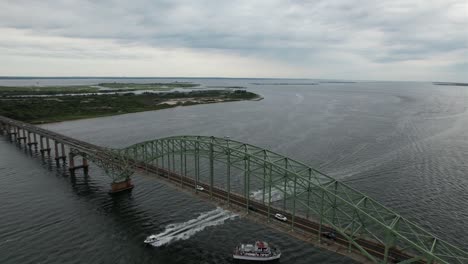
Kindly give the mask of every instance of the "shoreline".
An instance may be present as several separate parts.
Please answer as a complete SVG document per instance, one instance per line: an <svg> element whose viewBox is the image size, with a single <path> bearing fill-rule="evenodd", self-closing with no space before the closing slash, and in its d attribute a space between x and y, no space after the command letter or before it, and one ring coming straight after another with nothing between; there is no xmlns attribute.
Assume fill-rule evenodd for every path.
<svg viewBox="0 0 468 264"><path fill-rule="evenodd" d="M168 104L164 102L159 104L159 108L151 109L144 109L132 111L120 112L109 113L101 114L97 113L86 115L79 115L65 116L62 118L58 117L58 118L38 120L26 121L31 124L37 125L41 125L59 123L63 122L80 120L97 118L115 116L127 114L138 113L143 112L156 111L173 108L190 106L207 104L224 103L232 102L249 101L260 101L264 99L264 97L257 94L254 94L257 96L255 98L247 99L226 99L228 100L218 99L217 101L201 102L186 104Z"/></svg>

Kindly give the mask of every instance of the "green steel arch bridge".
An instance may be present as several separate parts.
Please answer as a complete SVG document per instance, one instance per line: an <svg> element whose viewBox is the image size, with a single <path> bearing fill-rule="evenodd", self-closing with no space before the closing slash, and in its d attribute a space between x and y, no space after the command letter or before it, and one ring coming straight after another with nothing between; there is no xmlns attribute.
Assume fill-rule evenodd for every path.
<svg viewBox="0 0 468 264"><path fill-rule="evenodd" d="M337 180L303 163L259 147L226 138L199 136L176 136L147 141L121 149L104 148L31 125L4 117L0 117L0 131L13 142L39 152L43 155L54 155L57 163L67 164L72 173L77 169L83 168L87 174L89 160L102 168L111 179L111 193L132 189L131 176L137 170L143 170L167 179L173 184L191 189L213 199L222 201L231 206L235 206L269 221L275 213L280 213L288 217L287 226L319 241L328 239L323 234L336 233L333 243L351 254L359 254L371 263L441 263L456 264L468 263L468 252L439 238L368 196ZM83 163L77 166L74 159L81 155ZM54 147L52 152L51 141Z"/></svg>

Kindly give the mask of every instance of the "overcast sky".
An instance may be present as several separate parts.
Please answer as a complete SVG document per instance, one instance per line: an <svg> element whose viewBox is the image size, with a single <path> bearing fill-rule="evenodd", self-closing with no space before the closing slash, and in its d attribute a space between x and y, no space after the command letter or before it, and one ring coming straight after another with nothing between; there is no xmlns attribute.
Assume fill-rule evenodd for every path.
<svg viewBox="0 0 468 264"><path fill-rule="evenodd" d="M0 0L0 76L175 76L328 78L343 79L382 80L468 81L468 0L390 0L359 0L289 1L271 0L259 1L183 0L109 0L97 1L50 0L44 1Z"/></svg>

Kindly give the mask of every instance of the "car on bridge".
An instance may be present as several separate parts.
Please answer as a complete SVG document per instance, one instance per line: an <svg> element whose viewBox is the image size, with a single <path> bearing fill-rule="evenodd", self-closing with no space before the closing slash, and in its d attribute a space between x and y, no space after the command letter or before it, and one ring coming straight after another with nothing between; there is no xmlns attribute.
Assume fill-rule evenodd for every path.
<svg viewBox="0 0 468 264"><path fill-rule="evenodd" d="M287 221L287 217L279 213L276 213L274 216L275 218L281 221L285 222Z"/></svg>
<svg viewBox="0 0 468 264"><path fill-rule="evenodd" d="M326 232L322 233L323 236L329 239L336 241L337 238L336 233L333 229L332 231L328 232Z"/></svg>

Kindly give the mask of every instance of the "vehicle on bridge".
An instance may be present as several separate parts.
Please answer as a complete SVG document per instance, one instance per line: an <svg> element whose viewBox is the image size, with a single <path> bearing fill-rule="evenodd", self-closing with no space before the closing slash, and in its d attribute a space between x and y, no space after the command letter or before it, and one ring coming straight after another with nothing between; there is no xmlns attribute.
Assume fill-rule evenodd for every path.
<svg viewBox="0 0 468 264"><path fill-rule="evenodd" d="M257 261L269 261L278 259L281 257L281 253L279 249L270 246L267 242L261 241L257 241L253 244L241 244L236 247L233 254L234 259L244 260Z"/></svg>
<svg viewBox="0 0 468 264"><path fill-rule="evenodd" d="M196 185L196 189L199 191L204 191L205 190L204 187L200 186L201 185Z"/></svg>
<svg viewBox="0 0 468 264"><path fill-rule="evenodd" d="M337 241L335 240L337 239L336 232L334 231L329 231L331 232L326 232L322 233L323 236L329 239Z"/></svg>
<svg viewBox="0 0 468 264"><path fill-rule="evenodd" d="M249 204L248 209L254 212L258 212L258 209L255 207L251 205L250 206Z"/></svg>
<svg viewBox="0 0 468 264"><path fill-rule="evenodd" d="M274 216L275 218L281 221L285 222L287 221L287 217L279 213L276 213Z"/></svg>

